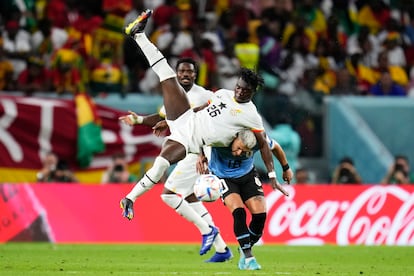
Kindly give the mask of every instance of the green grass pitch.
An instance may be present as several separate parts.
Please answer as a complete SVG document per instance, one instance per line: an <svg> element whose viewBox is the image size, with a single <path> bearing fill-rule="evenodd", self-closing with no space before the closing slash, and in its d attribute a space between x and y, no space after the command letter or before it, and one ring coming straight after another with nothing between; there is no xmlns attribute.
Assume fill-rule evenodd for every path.
<svg viewBox="0 0 414 276"><path fill-rule="evenodd" d="M37 243L6 243L0 245L0 275L147 275L296 275L404 275L414 275L414 247L402 246L295 246L270 245L254 246L254 253L258 261L262 266L262 270L256 271L241 271L237 269L238 256L236 244L230 246L234 255L233 259L225 263L204 263L204 260L213 255L213 250L202 256L198 255L199 245L188 244L184 245L172 244L62 244Z"/></svg>

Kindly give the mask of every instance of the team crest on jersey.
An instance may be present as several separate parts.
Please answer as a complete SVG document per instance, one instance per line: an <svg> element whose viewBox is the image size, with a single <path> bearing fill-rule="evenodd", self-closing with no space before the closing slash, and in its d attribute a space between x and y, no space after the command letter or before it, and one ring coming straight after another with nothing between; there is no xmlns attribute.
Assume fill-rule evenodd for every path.
<svg viewBox="0 0 414 276"><path fill-rule="evenodd" d="M243 112L239 109L231 109L230 112L231 115L234 116L238 115L239 114Z"/></svg>
<svg viewBox="0 0 414 276"><path fill-rule="evenodd" d="M227 106L225 103L221 102L220 103L218 106L220 109L224 109L228 107Z"/></svg>

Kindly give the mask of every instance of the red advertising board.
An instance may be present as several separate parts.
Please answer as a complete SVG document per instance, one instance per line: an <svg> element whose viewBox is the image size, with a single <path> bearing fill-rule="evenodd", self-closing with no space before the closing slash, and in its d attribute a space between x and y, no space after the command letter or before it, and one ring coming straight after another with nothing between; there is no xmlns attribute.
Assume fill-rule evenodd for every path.
<svg viewBox="0 0 414 276"><path fill-rule="evenodd" d="M22 235L18 233L31 226L36 219L40 217L49 239L58 243L88 242L97 243L197 243L201 241L200 233L194 226L161 201L160 196L163 185L158 185L138 199L135 204L135 217L131 222L122 217L118 202L133 187L129 185L104 185L38 184L34 185L16 184L2 184L0 188L0 243L12 240L37 240L35 235ZM363 245L414 245L414 186L331 186L327 185L297 186L288 187L291 196L285 197L265 184L265 190L268 209L268 215L262 239L263 243L319 245L328 244L348 245L352 244ZM236 243L233 232L233 221L231 215L221 201L206 204L227 243Z"/></svg>

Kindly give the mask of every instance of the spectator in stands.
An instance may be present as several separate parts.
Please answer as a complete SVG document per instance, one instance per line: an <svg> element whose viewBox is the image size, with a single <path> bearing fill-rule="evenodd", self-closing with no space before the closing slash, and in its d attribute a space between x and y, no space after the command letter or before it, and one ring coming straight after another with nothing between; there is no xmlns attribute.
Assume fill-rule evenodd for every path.
<svg viewBox="0 0 414 276"><path fill-rule="evenodd" d="M17 20L8 20L5 25L5 29L3 32L3 45L4 53L8 61L12 63L14 71L13 78L15 81L19 75L26 67L26 60L30 53L32 49L30 41L31 37L30 33L25 30L21 29Z"/></svg>
<svg viewBox="0 0 414 276"><path fill-rule="evenodd" d="M357 53L348 57L345 63L346 69L350 72L351 76L355 78L356 82L357 94L364 95L368 94L371 85L375 84L377 80L376 78L376 74L373 69L364 65L361 61L363 55Z"/></svg>
<svg viewBox="0 0 414 276"><path fill-rule="evenodd" d="M326 39L327 43L326 47L327 55L332 57L337 65L341 65L345 62L346 54L347 35L344 30L340 26L340 19L338 15L334 13L328 17L327 22L327 28L326 33L321 36L320 38Z"/></svg>
<svg viewBox="0 0 414 276"><path fill-rule="evenodd" d="M362 179L359 174L355 166L353 160L349 157L343 157L345 158L341 159L338 165L333 172L332 181L333 184L362 184Z"/></svg>
<svg viewBox="0 0 414 276"><path fill-rule="evenodd" d="M264 86L264 90L273 90L275 93L276 88L280 81L278 71L278 67L281 61L281 52L282 48L279 39L281 31L280 28L280 23L275 14L267 10L265 10L264 14L267 18L264 19L264 23L262 25L258 26L256 30L259 41L260 50L259 63L259 69L265 81Z"/></svg>
<svg viewBox="0 0 414 276"><path fill-rule="evenodd" d="M233 43L229 42L225 46L224 51L217 56L217 85L222 88L229 89L233 89L237 82L240 70L240 64L239 60L235 56L234 51L234 47Z"/></svg>
<svg viewBox="0 0 414 276"><path fill-rule="evenodd" d="M307 169L303 167L299 167L298 169L297 167L294 178L295 179L295 183L300 185L301 184L308 184L310 180L309 173L308 169Z"/></svg>
<svg viewBox="0 0 414 276"><path fill-rule="evenodd" d="M45 67L44 62L40 57L36 56L30 56L27 61L27 68L21 72L18 78L17 85L17 89L23 91L26 95L30 95L35 92L49 92L52 87L51 78L51 74L49 70Z"/></svg>
<svg viewBox="0 0 414 276"><path fill-rule="evenodd" d="M141 49L137 45L133 38L129 36L125 36L123 44L123 62L127 70L128 79L127 83L126 92L140 92L147 93L152 92L150 89L160 91L160 89L154 89L158 86L159 82L152 77L145 80L146 84L141 82L145 75L148 74L152 73L152 70L147 70L149 67L147 61L146 61ZM145 10L143 1L139 0L133 0L133 9L126 14L124 18L124 26L128 26L128 24L134 21L139 15L144 8ZM150 35L152 29L149 25L145 30L148 35ZM150 21L147 23L151 23L154 21ZM157 1L151 1L152 3Z"/></svg>
<svg viewBox="0 0 414 276"><path fill-rule="evenodd" d="M69 183L76 183L80 182L78 180L71 170L68 164L65 160L59 159L56 166L55 170L52 170L47 181L48 182Z"/></svg>
<svg viewBox="0 0 414 276"><path fill-rule="evenodd" d="M233 23L234 16L232 12L231 11L227 9L222 12L219 17L218 21L217 32L220 38L221 38L222 44L224 44L228 41L235 41L236 39L237 30L238 28Z"/></svg>
<svg viewBox="0 0 414 276"><path fill-rule="evenodd" d="M154 29L156 29L164 26L169 24L171 21L172 17L174 17L178 15L180 11L176 5L176 1L172 0L165 0L163 4L159 5L158 7L154 9L153 18Z"/></svg>
<svg viewBox="0 0 414 276"><path fill-rule="evenodd" d="M29 32L31 32L36 28L38 15L35 13L37 12L36 8L36 2L38 1L32 0L27 0L23 1L10 1L12 6L12 14L18 14L18 18L19 24L21 27ZM10 16L14 18L14 15Z"/></svg>
<svg viewBox="0 0 414 276"><path fill-rule="evenodd" d="M335 86L336 78L335 71L338 67L333 57L329 55L327 47L328 41L322 38L318 40L316 45L315 52L308 54L306 58L307 62L306 63L308 67L312 70L316 70L317 75L313 85L312 90L313 90L319 93L330 94L331 89Z"/></svg>
<svg viewBox="0 0 414 276"><path fill-rule="evenodd" d="M400 32L401 27L396 21L395 19L390 19L386 30L383 31L379 36L382 34L383 38L380 37L379 39L382 43L383 49L387 51L388 55L389 64L404 67L408 64L407 63L403 47L403 38Z"/></svg>
<svg viewBox="0 0 414 276"><path fill-rule="evenodd" d="M358 93L358 89L356 85L356 81L355 77L351 75L349 71L345 68L341 68L337 70L336 69L335 75L336 73L336 82L334 86L331 90L331 95L357 95Z"/></svg>
<svg viewBox="0 0 414 276"><path fill-rule="evenodd" d="M378 56L378 63L377 67L373 67L376 81L377 83L381 77L382 73L387 71L389 72L391 77L394 82L404 87L406 87L407 86L409 81L407 73L403 67L395 65L390 65L389 61L388 52L386 51L382 51Z"/></svg>
<svg viewBox="0 0 414 276"><path fill-rule="evenodd" d="M46 13L46 17L50 20L53 26L59 28L63 29L67 27L69 24L69 10L67 4L70 1L60 0L49 0L45 9Z"/></svg>
<svg viewBox="0 0 414 276"><path fill-rule="evenodd" d="M51 152L47 153L42 161L43 162L43 166L41 170L37 173L36 178L37 178L37 182L48 182L48 181L51 177L52 172L55 171L58 161L58 157L54 152Z"/></svg>
<svg viewBox="0 0 414 276"><path fill-rule="evenodd" d="M404 88L400 85L394 83L389 72L385 71L386 72L382 72L379 81L374 85L370 88L370 94L376 96L406 96L406 92Z"/></svg>
<svg viewBox="0 0 414 276"><path fill-rule="evenodd" d="M54 65L52 69L52 79L53 89L59 94L69 93L73 94L81 91L85 91L85 85L82 79L81 73L78 67L78 63L79 55L75 51L68 49L60 49L57 53L55 59Z"/></svg>
<svg viewBox="0 0 414 276"><path fill-rule="evenodd" d="M303 0L298 2L296 12L296 16L300 17L305 19L305 25L311 27L315 31L318 36L326 32L327 24L325 16L317 3L319 1L311 0Z"/></svg>
<svg viewBox="0 0 414 276"><path fill-rule="evenodd" d="M303 78L306 66L305 62L305 58L308 52L304 44L301 42L303 38L300 33L292 33L286 43L283 47L281 54L281 62L279 66L280 70L280 76L282 81L282 85L285 84L285 87L288 83L292 88L284 93L291 94L295 91L295 87L299 84L299 81Z"/></svg>
<svg viewBox="0 0 414 276"><path fill-rule="evenodd" d="M254 69L258 67L259 58L260 54L260 49L258 45L249 41L250 34L247 29L238 29L237 32L236 42L234 46L235 55L238 59L240 63L241 67L249 68L250 69Z"/></svg>
<svg viewBox="0 0 414 276"><path fill-rule="evenodd" d="M13 80L13 66L11 62L7 60L4 53L3 44L3 40L0 36L0 90L3 91L7 91L14 90L15 88L15 83Z"/></svg>
<svg viewBox="0 0 414 276"><path fill-rule="evenodd" d="M126 77L122 67L115 62L113 50L113 46L109 42L102 45L101 48L101 54L99 62L91 69L90 83L89 84L91 94L95 96L99 93L124 93L124 88L126 84Z"/></svg>
<svg viewBox="0 0 414 276"><path fill-rule="evenodd" d="M132 174L128 171L128 167L126 159L124 154L120 153L119 153L112 155L112 162L110 166L109 166L102 176L101 182L102 184L115 183L133 183L137 181L137 177Z"/></svg>
<svg viewBox="0 0 414 276"><path fill-rule="evenodd" d="M165 29L158 37L155 43L162 52L172 66L175 67L176 62L185 50L194 48L194 43L193 39L192 34L188 31L187 26L184 26L182 16L178 13L171 17L168 24ZM155 16L155 10L154 13Z"/></svg>
<svg viewBox="0 0 414 276"><path fill-rule="evenodd" d="M360 50L361 51L357 52L361 54L361 60L362 64L368 67L374 67L378 65L378 57L380 49L379 46L379 42L376 37L372 39L371 33L361 31L358 35L357 40L359 47ZM362 30L366 30L368 29L364 29Z"/></svg>
<svg viewBox="0 0 414 276"><path fill-rule="evenodd" d="M411 174L409 161L407 156L403 155L397 155L394 159L394 163L389 167L388 171L384 177L381 182L383 184L405 184L414 183L414 174Z"/></svg>
<svg viewBox="0 0 414 276"><path fill-rule="evenodd" d="M50 69L51 63L51 59L53 52L61 48L65 44L68 39L68 34L65 29L60 28L53 26L51 21L46 18L39 21L38 24L38 30L32 34L31 42L33 47L33 51L37 54L43 57L46 67Z"/></svg>

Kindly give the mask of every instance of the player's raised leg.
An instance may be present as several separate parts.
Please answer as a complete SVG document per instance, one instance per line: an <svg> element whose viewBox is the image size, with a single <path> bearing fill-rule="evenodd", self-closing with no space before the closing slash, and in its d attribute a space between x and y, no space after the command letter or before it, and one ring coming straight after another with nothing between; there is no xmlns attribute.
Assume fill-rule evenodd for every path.
<svg viewBox="0 0 414 276"><path fill-rule="evenodd" d="M164 104L168 120L174 120L190 109L190 104L184 91L177 81L175 72L169 65L162 53L149 40L145 35L144 30L149 18L152 14L152 10L146 10L134 21L125 28L125 33L133 37L149 62L149 64L160 79L163 93ZM120 205L123 210L122 215L130 220L134 217L133 209L133 204L137 198L153 187L161 178L168 168L186 156L186 148L181 144L172 140L167 140L163 145L160 155L156 158L153 165L138 182L126 197L120 201Z"/></svg>
<svg viewBox="0 0 414 276"><path fill-rule="evenodd" d="M145 27L152 14L152 10L146 10L134 21L125 28L125 33L133 37L144 54L148 61L150 66L159 77L163 94L164 104L166 112L166 117L170 120L174 120L191 108L185 92L176 79L176 74L158 48L149 40L144 32Z"/></svg>

